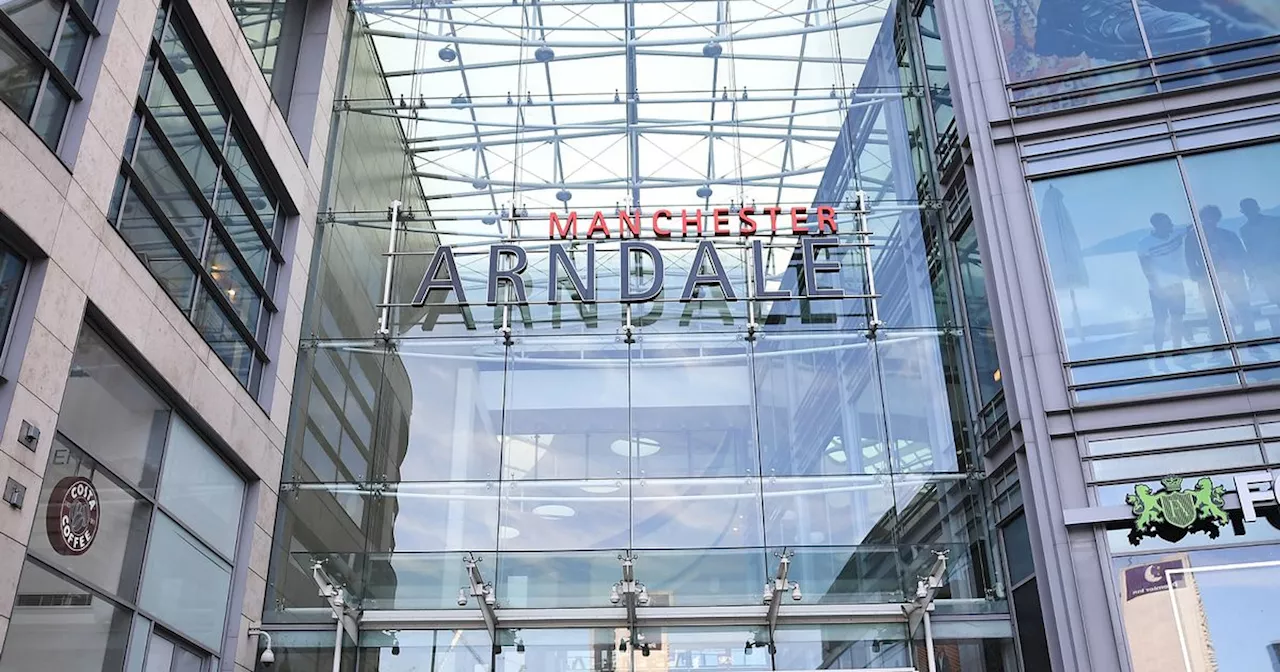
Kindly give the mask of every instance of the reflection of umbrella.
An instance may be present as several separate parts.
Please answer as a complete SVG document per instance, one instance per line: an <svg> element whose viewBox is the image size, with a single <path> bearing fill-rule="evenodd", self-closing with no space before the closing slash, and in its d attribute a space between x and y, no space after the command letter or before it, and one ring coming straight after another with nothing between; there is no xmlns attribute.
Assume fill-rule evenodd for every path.
<svg viewBox="0 0 1280 672"><path fill-rule="evenodd" d="M1078 308L1076 304L1075 289L1089 286L1089 281L1080 243L1062 192L1051 184L1046 192L1040 206L1040 216L1053 283L1057 290L1068 290L1071 299L1074 325L1078 336L1083 337Z"/></svg>

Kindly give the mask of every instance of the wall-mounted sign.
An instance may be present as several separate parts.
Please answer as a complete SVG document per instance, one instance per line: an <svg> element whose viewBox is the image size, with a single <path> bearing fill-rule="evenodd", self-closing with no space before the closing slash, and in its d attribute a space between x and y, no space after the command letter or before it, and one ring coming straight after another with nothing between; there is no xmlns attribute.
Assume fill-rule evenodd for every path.
<svg viewBox="0 0 1280 672"><path fill-rule="evenodd" d="M1126 503L1130 506L1135 517L1129 539L1134 546L1139 545L1143 537L1158 537L1171 541L1176 541L1191 532L1202 531L1215 539L1219 534L1219 529L1230 522L1225 510L1225 487L1215 486L1210 478L1202 477L1196 481L1194 488L1187 490L1182 489L1183 478L1170 476L1161 480L1161 487L1154 491L1145 484L1135 485L1135 493L1126 496Z"/></svg>
<svg viewBox="0 0 1280 672"><path fill-rule="evenodd" d="M69 476L61 479L55 486L47 503L46 524L48 538L54 551L61 555L78 556L87 552L97 536L100 520L100 502L97 490L90 479L80 476Z"/></svg>
<svg viewBox="0 0 1280 672"><path fill-rule="evenodd" d="M620 285L617 303L638 303L656 300L664 289L665 269L662 247L637 238L651 238L656 241L687 240L697 242L679 301L695 301L703 288L718 288L725 301L859 298L846 295L830 278L841 271L841 264L830 250L851 245L840 241L835 208L820 205L811 212L806 208L765 208L759 212L748 206L732 212L728 209L681 211L679 217L664 209L646 217L638 211L619 210L612 221L601 211L580 218L578 212L548 215L548 239L566 241L547 244L547 304L559 303L559 288L571 285L575 302L597 303L596 246L597 240L618 240ZM486 304L529 304L524 274L529 267L529 250L515 243L500 243L489 246ZM466 306L472 301L465 293L452 246L442 245L434 250L412 304L422 307L433 289L453 294L453 303ZM772 287L767 281L764 238L780 238L793 235L799 242L800 280L795 287ZM727 236L750 237L748 296L742 296L733 288L713 239ZM632 272L639 264L644 266L645 287L633 287ZM498 299L504 285L509 288L508 300ZM735 244L735 253L744 249Z"/></svg>
<svg viewBox="0 0 1280 672"><path fill-rule="evenodd" d="M1258 517L1256 509L1257 505L1280 504L1280 493L1276 492L1280 485L1280 476L1270 472L1261 471L1235 475L1236 490L1240 503L1243 520L1247 522L1256 521ZM1269 485L1269 489L1262 489Z"/></svg>

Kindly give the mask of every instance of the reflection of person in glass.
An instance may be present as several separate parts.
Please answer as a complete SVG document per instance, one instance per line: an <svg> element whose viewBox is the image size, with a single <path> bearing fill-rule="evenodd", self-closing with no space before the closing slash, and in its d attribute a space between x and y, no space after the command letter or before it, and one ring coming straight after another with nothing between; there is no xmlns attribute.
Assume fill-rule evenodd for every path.
<svg viewBox="0 0 1280 672"><path fill-rule="evenodd" d="M1256 285L1260 285L1270 302L1280 308L1280 218L1263 214L1257 201L1252 198L1246 198L1239 203L1240 211L1246 218L1246 223L1241 226L1239 232L1246 251L1248 262L1247 270L1250 278ZM1280 314L1272 314L1270 318L1272 335L1280 334Z"/></svg>
<svg viewBox="0 0 1280 672"><path fill-rule="evenodd" d="M1239 237L1234 233L1219 226L1223 216L1219 207L1210 204L1200 210L1202 229L1219 288L1230 303L1232 323L1240 325L1244 338L1252 338L1255 330L1245 272L1247 262L1245 249ZM1214 313L1213 294L1204 255L1201 250L1199 239L1189 233L1185 244L1187 266L1193 279L1197 281L1206 314L1211 320Z"/></svg>
<svg viewBox="0 0 1280 672"><path fill-rule="evenodd" d="M1174 225L1166 213L1156 213L1149 218L1152 229L1138 244L1138 255L1142 270L1148 282L1153 319L1153 344L1156 351L1164 349L1166 321L1168 325L1173 348L1180 348L1183 344L1183 322L1186 300L1184 283L1187 273L1183 251L1183 234L1174 232Z"/></svg>
<svg viewBox="0 0 1280 672"><path fill-rule="evenodd" d="M1042 0L1037 11L1035 48L1040 55L1065 56L1087 55L1092 58L1118 62L1141 58L1146 52L1131 0ZM1164 6L1168 0L1138 0L1144 25L1154 53L1168 53L1202 48L1210 43L1210 24L1184 11L1168 10Z"/></svg>

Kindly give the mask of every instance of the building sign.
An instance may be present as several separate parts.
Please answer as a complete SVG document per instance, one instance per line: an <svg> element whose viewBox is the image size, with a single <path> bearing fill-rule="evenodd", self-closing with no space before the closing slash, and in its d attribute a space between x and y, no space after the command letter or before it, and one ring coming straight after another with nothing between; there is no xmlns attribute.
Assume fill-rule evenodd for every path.
<svg viewBox="0 0 1280 672"><path fill-rule="evenodd" d="M63 477L55 486L47 504L46 519L47 534L52 547L59 555L76 556L84 554L93 543L99 530L100 516L100 502L97 490L90 479L80 476Z"/></svg>
<svg viewBox="0 0 1280 672"><path fill-rule="evenodd" d="M1256 521L1258 517L1256 507L1261 504L1280 504L1280 493L1276 493L1280 485L1280 476L1272 472L1253 472L1245 474L1235 475L1236 490L1240 503L1243 520L1247 522Z"/></svg>
<svg viewBox="0 0 1280 672"><path fill-rule="evenodd" d="M1181 570L1186 566L1182 558L1125 568L1123 584L1126 602L1142 596L1168 590L1171 586L1176 589L1184 586L1187 577L1181 572L1177 572L1171 577L1168 572L1172 569Z"/></svg>
<svg viewBox="0 0 1280 672"><path fill-rule="evenodd" d="M619 258L619 304L655 301L664 289L665 267L662 248L641 238L657 241L684 240L697 242L679 301L694 301L703 289L718 288L725 300L849 299L831 278L841 270L841 264L830 250L841 247L835 208L820 205L811 212L802 206L788 209L742 207L734 213L727 209L680 211L679 217L666 209L647 217L639 211L619 210L612 219L599 210L587 217L576 212L548 215L548 239L554 241L547 248L548 305L559 303L558 290L566 280L572 287L575 302L597 303L596 242L618 240ZM528 292L523 276L529 267L528 250L516 243L500 243L489 246L486 303L493 306L501 303L528 304ZM435 249L411 304L422 307L433 290L451 292L456 304L465 306L475 299L465 293L452 246L442 245ZM764 238L795 236L799 240L801 282L795 287L767 287ZM731 236L741 239L749 238L750 280L746 296L740 296L732 285L713 240ZM642 263L648 286L632 287L632 270ZM503 286L509 287L511 300L499 300ZM735 252L743 249L735 243Z"/></svg>
<svg viewBox="0 0 1280 672"><path fill-rule="evenodd" d="M1136 485L1134 494L1127 495L1125 501L1130 506L1135 517L1129 539L1134 546L1138 545L1143 537L1158 537L1174 542L1190 532L1201 531L1207 532L1212 539L1219 535L1219 529L1230 522L1225 510L1225 487L1215 486L1210 478L1203 477L1196 481L1195 487L1189 490L1182 489L1183 478L1170 476L1161 480L1161 487L1153 492L1147 484Z"/></svg>

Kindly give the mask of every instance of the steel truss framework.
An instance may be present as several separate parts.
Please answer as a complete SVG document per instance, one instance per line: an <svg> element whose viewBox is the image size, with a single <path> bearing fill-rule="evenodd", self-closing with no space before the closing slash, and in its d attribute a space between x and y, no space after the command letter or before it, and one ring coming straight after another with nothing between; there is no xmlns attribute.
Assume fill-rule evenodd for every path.
<svg viewBox="0 0 1280 672"><path fill-rule="evenodd" d="M435 218L469 222L474 232L513 236L514 224L498 213L521 211L537 221L548 210L704 208L742 204L811 205L838 142L856 140L871 200L893 180L886 130L876 125L880 109L916 92L893 85L858 88L882 25L893 10L894 0L617 0L512 0L377 0L355 3L358 24L374 43L391 98L338 101L339 113L394 117L404 129L407 170L418 178ZM841 134L846 119L854 117L868 128Z"/></svg>

